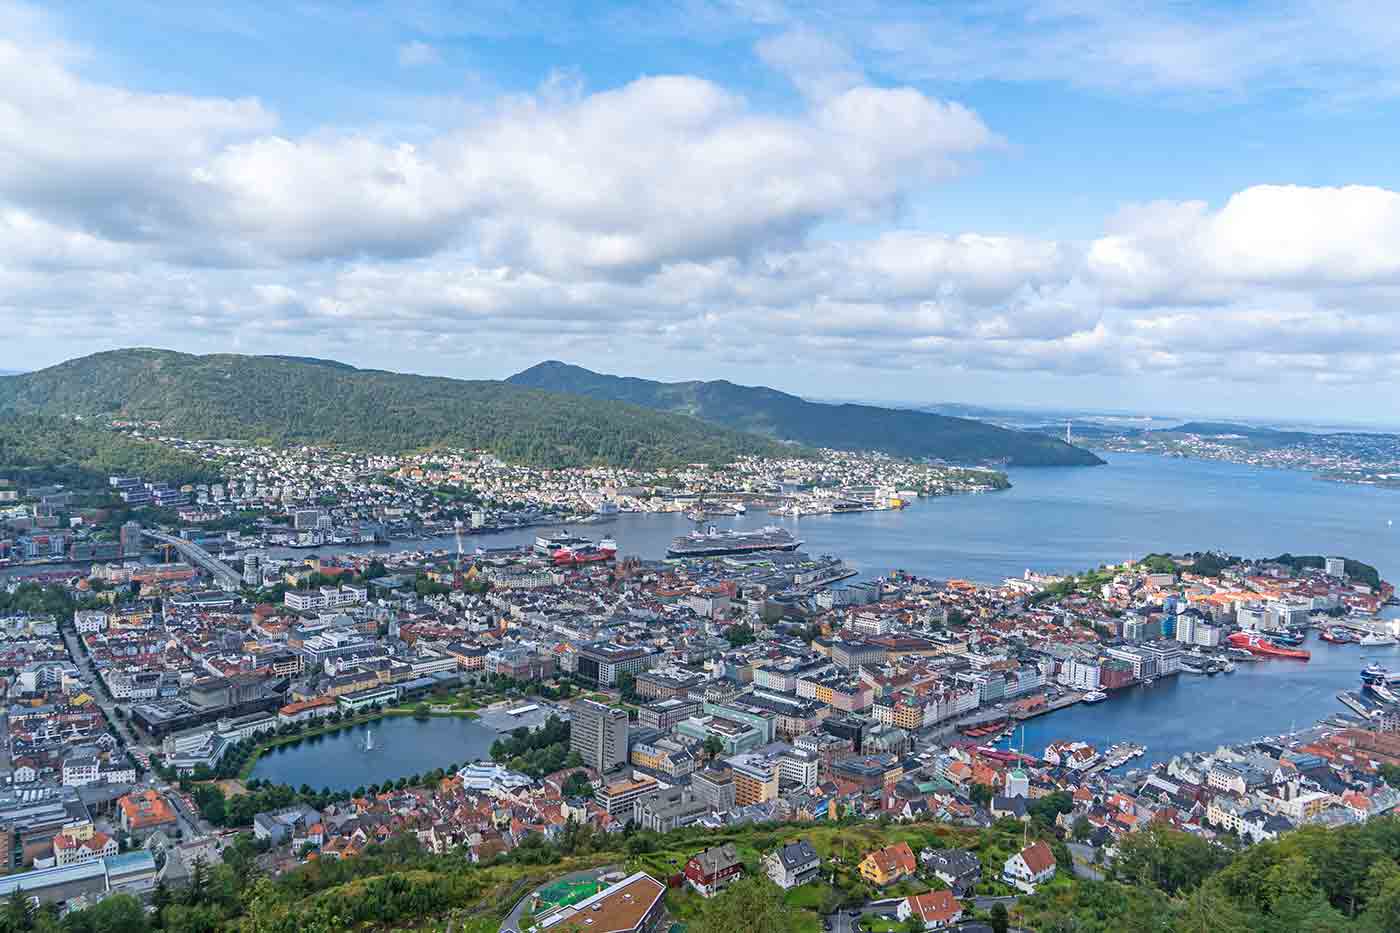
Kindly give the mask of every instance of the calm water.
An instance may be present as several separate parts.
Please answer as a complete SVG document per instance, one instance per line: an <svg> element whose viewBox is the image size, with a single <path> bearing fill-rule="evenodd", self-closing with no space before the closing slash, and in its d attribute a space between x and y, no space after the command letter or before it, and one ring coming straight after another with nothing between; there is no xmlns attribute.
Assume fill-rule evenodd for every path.
<svg viewBox="0 0 1400 933"><path fill-rule="evenodd" d="M1058 739L1083 739L1101 748L1118 741L1133 741L1148 746L1147 754L1127 767L1165 761L1186 751L1212 751L1219 745L1267 735L1275 735L1312 725L1318 718L1334 712L1351 712L1334 698L1339 690L1357 688L1359 670L1373 660L1392 669L1400 664L1400 648L1329 644L1311 634L1304 646L1313 654L1309 662L1280 659L1236 664L1236 672L1211 677L1183 674L1114 693L1109 699L1094 705L1081 704L1024 723L1024 748L1028 754L1040 755L1047 744ZM1009 743L1019 748L1023 737L1019 728Z"/></svg>
<svg viewBox="0 0 1400 933"><path fill-rule="evenodd" d="M436 717L426 720L399 716L383 718L369 726L361 725L271 750L261 757L250 776L298 787L304 784L317 788L350 789L405 777L489 757L489 750L497 734L477 722L453 717ZM374 750L366 751L364 747L368 728L373 728Z"/></svg>
<svg viewBox="0 0 1400 933"><path fill-rule="evenodd" d="M754 527L782 523L805 541L806 552L839 554L864 574L877 575L896 568L932 578L958 577L991 583L1031 570L1079 570L1160 550L1222 549L1246 556L1273 556L1283 552L1345 554L1376 565L1387 579L1400 578L1400 526L1386 524L1391 517L1400 518L1400 491L1320 482L1306 473L1136 454L1108 454L1109 465L1093 468L1048 468L1011 470L1013 488L999 493L927 499L901 512L876 512L780 519L756 510L741 518L714 521L718 527ZM618 541L621 553L660 559L672 538L696 527L680 513L632 515L569 529L594 538L611 535ZM545 528L465 537L465 547L528 544ZM452 537L422 542L325 549L323 553L455 547ZM271 552L306 556L308 551Z"/></svg>

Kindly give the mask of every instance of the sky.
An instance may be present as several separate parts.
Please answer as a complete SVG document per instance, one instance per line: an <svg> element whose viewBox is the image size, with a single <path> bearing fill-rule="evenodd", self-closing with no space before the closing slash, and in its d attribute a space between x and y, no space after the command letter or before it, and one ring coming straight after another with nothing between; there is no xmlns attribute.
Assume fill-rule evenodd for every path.
<svg viewBox="0 0 1400 933"><path fill-rule="evenodd" d="M0 369L32 369L117 346L310 355L371 367L467 378L501 378L546 358L658 379L726 378L812 396L1391 421L1400 362L1400 19L1386 0L1018 0L555 2L392 3L0 3Z"/></svg>

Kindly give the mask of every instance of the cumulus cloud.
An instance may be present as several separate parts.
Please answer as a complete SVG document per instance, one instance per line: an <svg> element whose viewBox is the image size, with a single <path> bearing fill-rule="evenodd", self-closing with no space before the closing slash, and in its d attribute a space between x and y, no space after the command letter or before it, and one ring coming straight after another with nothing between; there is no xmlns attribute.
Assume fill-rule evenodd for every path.
<svg viewBox="0 0 1400 933"><path fill-rule="evenodd" d="M771 111L714 82L685 75L647 77L597 92L564 75L531 94L501 99L412 142L365 129L289 133L260 101L130 91L84 78L79 57L52 41L0 39L0 313L18 337L39 342L60 331L75 349L157 333L199 349L298 350L374 359L389 334L421 355L499 361L501 347L530 357L605 358L620 346L734 362L789 360L805 366L1123 373L1266 380L1297 373L1321 381L1393 379L1400 333L1400 193L1379 187L1250 186L1217 206L1195 200L1126 206L1089 242L902 228L900 204L1000 142L975 112L911 88L874 86L840 47L795 27L758 49L765 62L791 76L805 96L793 111Z"/></svg>

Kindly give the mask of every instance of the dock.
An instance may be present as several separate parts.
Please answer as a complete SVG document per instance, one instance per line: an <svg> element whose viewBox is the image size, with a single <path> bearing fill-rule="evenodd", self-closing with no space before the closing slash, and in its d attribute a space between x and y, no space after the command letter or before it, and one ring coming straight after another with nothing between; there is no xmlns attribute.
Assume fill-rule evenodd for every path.
<svg viewBox="0 0 1400 933"><path fill-rule="evenodd" d="M1134 743L1126 742L1111 746L1105 753L1102 761L1086 770L1090 774L1097 774L1120 767L1135 758L1141 757L1146 751L1146 747Z"/></svg>

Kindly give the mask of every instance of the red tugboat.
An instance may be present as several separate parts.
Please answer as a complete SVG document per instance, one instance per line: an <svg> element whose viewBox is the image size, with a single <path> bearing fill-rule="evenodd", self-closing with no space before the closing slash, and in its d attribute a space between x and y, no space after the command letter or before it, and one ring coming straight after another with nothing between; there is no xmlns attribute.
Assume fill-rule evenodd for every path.
<svg viewBox="0 0 1400 933"><path fill-rule="evenodd" d="M1297 659L1306 661L1310 659L1310 652L1306 650L1279 645L1255 633L1247 632L1237 632L1228 636L1228 642L1233 646L1247 650L1256 655Z"/></svg>

